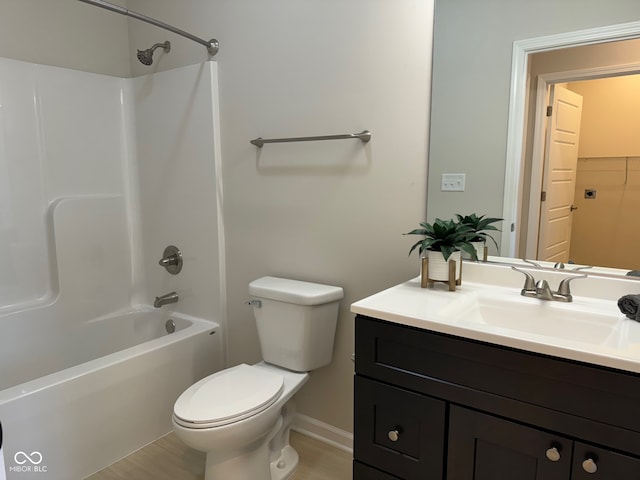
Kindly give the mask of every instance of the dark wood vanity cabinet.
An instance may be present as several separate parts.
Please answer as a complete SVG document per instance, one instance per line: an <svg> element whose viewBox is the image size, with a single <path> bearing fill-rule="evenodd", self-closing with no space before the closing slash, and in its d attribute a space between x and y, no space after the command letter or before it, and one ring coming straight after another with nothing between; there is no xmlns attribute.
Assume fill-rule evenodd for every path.
<svg viewBox="0 0 640 480"><path fill-rule="evenodd" d="M640 480L640 375L541 355L395 324L359 315L356 319L356 362L354 414L354 480L599 480Z"/></svg>

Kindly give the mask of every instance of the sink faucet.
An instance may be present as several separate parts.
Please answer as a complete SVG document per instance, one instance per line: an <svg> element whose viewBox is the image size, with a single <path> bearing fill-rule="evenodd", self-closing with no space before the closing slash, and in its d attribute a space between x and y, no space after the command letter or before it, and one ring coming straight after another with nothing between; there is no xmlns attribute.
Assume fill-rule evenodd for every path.
<svg viewBox="0 0 640 480"><path fill-rule="evenodd" d="M592 268L592 266L577 266L579 267L571 268L567 268L567 270L575 270L573 271L579 270L583 270ZM556 262L558 263L555 263L553 268L556 269L565 269L565 264L561 262Z"/></svg>
<svg viewBox="0 0 640 480"><path fill-rule="evenodd" d="M525 275L525 284L520 294L524 296L550 301L572 302L572 295L570 291L570 282L578 278L584 278L588 276L586 274L580 275L574 275L563 279L560 283L557 291L552 291L547 281L543 280L536 281L533 275L512 265L512 269Z"/></svg>
<svg viewBox="0 0 640 480"><path fill-rule="evenodd" d="M536 284L536 293L535 298L539 298L539 299L551 301L555 300L554 295L547 281L545 280L539 280Z"/></svg>
<svg viewBox="0 0 640 480"><path fill-rule="evenodd" d="M159 297L155 297L155 300L153 305L155 308L159 308L163 306L164 305L178 302L179 298L177 293L176 292L173 292L166 294Z"/></svg>

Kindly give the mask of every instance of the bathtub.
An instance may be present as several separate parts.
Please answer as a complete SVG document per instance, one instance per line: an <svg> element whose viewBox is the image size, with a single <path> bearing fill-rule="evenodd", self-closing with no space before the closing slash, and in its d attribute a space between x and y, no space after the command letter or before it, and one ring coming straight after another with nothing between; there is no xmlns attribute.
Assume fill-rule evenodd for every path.
<svg viewBox="0 0 640 480"><path fill-rule="evenodd" d="M105 467L171 431L171 415L174 401L189 385L222 367L222 342L219 325L210 321L164 311L140 308L83 322L71 321L56 317L55 310L37 309L0 317L0 420L3 431L3 449L7 480L79 480ZM175 332L167 333L165 324L170 318L175 325Z"/></svg>

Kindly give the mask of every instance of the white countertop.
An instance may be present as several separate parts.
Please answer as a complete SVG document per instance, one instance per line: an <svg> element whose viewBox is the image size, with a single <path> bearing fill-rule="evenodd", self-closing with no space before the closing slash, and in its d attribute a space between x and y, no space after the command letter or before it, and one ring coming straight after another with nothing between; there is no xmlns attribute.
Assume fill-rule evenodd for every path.
<svg viewBox="0 0 640 480"><path fill-rule="evenodd" d="M592 278L575 280L574 301L568 304L523 297L519 294L525 277L511 270L496 270L494 266L464 265L462 285L457 287L456 292L449 292L446 285L436 283L434 288L422 289L418 277L351 304L351 312L399 324L514 348L632 372L640 374L640 323L625 317L617 308L617 298L626 293L640 293L638 282ZM523 306L523 310L530 309L535 314L512 319L513 323L529 321L530 331L511 328L503 322L494 324L486 322L465 305L471 305L479 293L493 300ZM548 278L552 288L556 286L558 279L566 276L566 272L548 274L530 270L537 277ZM535 315L542 315L557 319L551 328L537 328ZM581 292L603 292L604 299L578 295ZM571 320L565 323L563 313L571 310ZM487 284L487 277L496 280Z"/></svg>

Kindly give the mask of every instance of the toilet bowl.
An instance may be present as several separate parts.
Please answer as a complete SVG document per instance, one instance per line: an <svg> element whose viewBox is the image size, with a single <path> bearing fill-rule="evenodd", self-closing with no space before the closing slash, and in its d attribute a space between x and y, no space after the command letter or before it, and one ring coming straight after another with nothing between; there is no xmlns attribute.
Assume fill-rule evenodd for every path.
<svg viewBox="0 0 640 480"><path fill-rule="evenodd" d="M278 445L269 446L287 421L289 427L295 410L289 401L308 379L308 373L291 372L263 363L251 366L242 364L214 374L194 384L182 394L174 406L173 425L175 433L185 444L197 450L207 452L206 479L285 480L292 474L297 464L297 455L292 459L280 457L289 453L277 449ZM277 476L271 475L271 466L267 471L264 466L272 463ZM206 397L221 397L221 401L207 402ZM286 404L287 410L283 416L283 408Z"/></svg>
<svg viewBox="0 0 640 480"><path fill-rule="evenodd" d="M204 480L285 480L291 477L298 463L298 454L289 444L289 432L295 413L293 397L309 378L309 371L329 363L331 359L339 299L343 297L342 288L271 277L264 277L251 283L250 290L264 361L255 365L242 364L215 373L199 381L187 389L175 403L172 421L175 434L188 446L207 453Z"/></svg>

